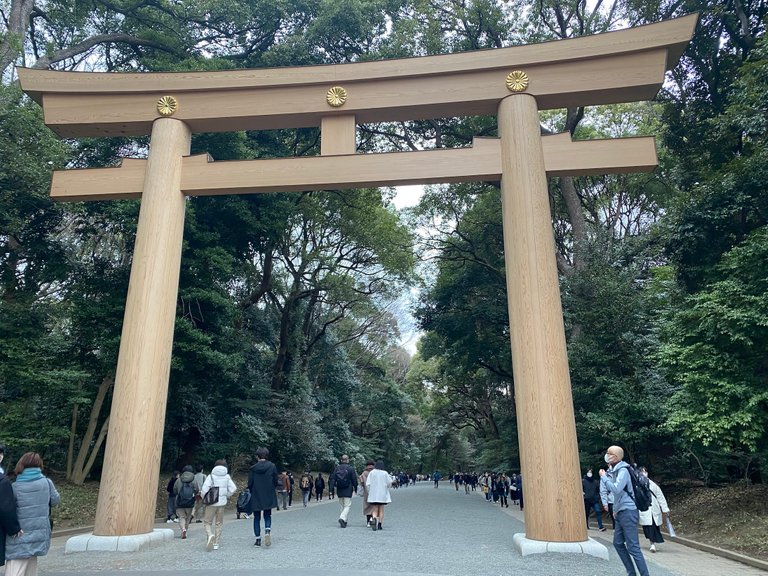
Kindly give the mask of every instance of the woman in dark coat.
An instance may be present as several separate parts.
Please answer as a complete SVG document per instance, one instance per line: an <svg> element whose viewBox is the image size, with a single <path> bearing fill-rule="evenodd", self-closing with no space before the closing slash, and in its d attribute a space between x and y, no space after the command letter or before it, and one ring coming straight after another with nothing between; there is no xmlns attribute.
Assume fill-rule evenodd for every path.
<svg viewBox="0 0 768 576"><path fill-rule="evenodd" d="M4 565L5 561L5 553L6 537L13 537L17 535L21 529L18 520L16 504L12 486L9 480L0 472L0 566Z"/></svg>
<svg viewBox="0 0 768 576"><path fill-rule="evenodd" d="M249 505L250 509L253 513L253 524L254 534L256 538L255 545L261 547L261 517L263 512L265 533L264 540L264 546L271 546L271 521L272 509L278 507L276 489L279 484L277 470L274 464L267 459L269 453L267 448L261 447L256 450L258 461L249 470L248 487L251 494Z"/></svg>
<svg viewBox="0 0 768 576"><path fill-rule="evenodd" d="M315 495L316 501L321 501L325 487L325 481L323 478L321 473L319 473L314 483L315 491Z"/></svg>

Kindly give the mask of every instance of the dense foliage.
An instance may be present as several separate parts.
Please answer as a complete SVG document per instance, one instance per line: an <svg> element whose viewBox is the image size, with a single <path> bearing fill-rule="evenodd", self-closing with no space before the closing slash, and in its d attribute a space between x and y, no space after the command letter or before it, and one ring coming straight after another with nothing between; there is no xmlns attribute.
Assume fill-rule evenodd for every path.
<svg viewBox="0 0 768 576"><path fill-rule="evenodd" d="M346 62L492 48L585 35L700 12L695 38L655 102L553 111L541 115L543 131L568 131L578 138L660 134L660 168L652 175L552 179L550 190L582 464L596 466L607 443L625 444L632 459L650 464L663 473L699 476L710 482L746 476L759 481L766 466L768 395L768 167L768 48L764 36L768 3L763 0L610 1L589 8L581 1L345 0L341 2L273 1L80 2L3 0L0 6L0 440L17 452L34 448L76 482L99 475L138 210L134 201L54 205L46 196L52 168L115 165L121 157L145 155L147 139L83 139L60 142L44 126L39 108L24 97L14 83L14 65L73 70L134 71L212 70ZM165 467L226 456L235 467L248 463L257 445L268 444L279 464L325 466L344 451L357 460L382 455L395 467L413 470L519 467L498 187L490 183L430 187L416 208L398 213L388 189L190 199L188 204L163 455ZM474 136L496 134L495 117L477 117L361 126L357 145L363 151L466 146ZM319 154L318 129L194 135L192 153L207 152L218 160ZM414 312L423 335L413 358L399 345L402 301L423 277Z"/></svg>

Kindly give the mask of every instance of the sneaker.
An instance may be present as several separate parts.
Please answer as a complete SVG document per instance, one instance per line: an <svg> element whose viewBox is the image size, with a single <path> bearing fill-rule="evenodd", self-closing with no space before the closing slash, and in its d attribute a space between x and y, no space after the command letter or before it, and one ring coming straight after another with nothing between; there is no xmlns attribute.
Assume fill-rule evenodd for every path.
<svg viewBox="0 0 768 576"><path fill-rule="evenodd" d="M218 550L219 548L219 544L214 544L213 546L213 550Z"/></svg>
<svg viewBox="0 0 768 576"><path fill-rule="evenodd" d="M264 541L264 545L267 547L271 546L271 532L267 531L265 534Z"/></svg>
<svg viewBox="0 0 768 576"><path fill-rule="evenodd" d="M650 546L650 552L655 553L657 550L654 542Z"/></svg>
<svg viewBox="0 0 768 576"><path fill-rule="evenodd" d="M377 529L377 519L373 518L371 522L371 527L373 531L376 531Z"/></svg>
<svg viewBox="0 0 768 576"><path fill-rule="evenodd" d="M261 538L256 538L254 545L260 547L261 545Z"/></svg>
<svg viewBox="0 0 768 576"><path fill-rule="evenodd" d="M181 539L186 539L187 537L187 530L182 530L181 537Z"/></svg>
<svg viewBox="0 0 768 576"><path fill-rule="evenodd" d="M202 520L198 519L199 520L195 520L195 523L202 523Z"/></svg>
<svg viewBox="0 0 768 576"><path fill-rule="evenodd" d="M169 518L166 521L167 524L169 524L173 523L173 520Z"/></svg>
<svg viewBox="0 0 768 576"><path fill-rule="evenodd" d="M173 521L173 523L179 523L179 519L178 518L174 518Z"/></svg>
<svg viewBox="0 0 768 576"><path fill-rule="evenodd" d="M206 546L206 550L210 552L213 548L214 542L214 537L215 536L211 535L207 537Z"/></svg>
<svg viewBox="0 0 768 576"><path fill-rule="evenodd" d="M599 530L601 532L605 532L606 530L606 528L604 527L600 527Z"/></svg>
<svg viewBox="0 0 768 576"><path fill-rule="evenodd" d="M341 528L346 528L347 526L347 522L344 520L340 518L339 517L338 522Z"/></svg>

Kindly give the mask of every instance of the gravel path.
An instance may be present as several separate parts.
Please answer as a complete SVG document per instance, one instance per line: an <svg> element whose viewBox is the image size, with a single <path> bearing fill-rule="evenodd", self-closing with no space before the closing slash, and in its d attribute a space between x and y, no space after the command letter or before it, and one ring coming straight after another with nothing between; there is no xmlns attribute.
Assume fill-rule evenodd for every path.
<svg viewBox="0 0 768 576"><path fill-rule="evenodd" d="M348 527L342 530L337 522L339 507L337 500L311 504L307 509L295 504L287 511L273 512L273 545L269 548L255 548L251 520L236 520L232 512L225 521L220 550L205 552L203 524L192 524L187 541L179 539L133 554L106 552L63 555L64 538L55 539L50 554L40 559L40 576L105 575L128 571L167 576L193 576L224 573L236 576L352 575L443 576L553 575L586 576L623 575L624 570L608 539L590 533L608 547L611 557L609 562L587 556L550 554L521 557L512 546L512 534L524 531L521 521L486 501L477 493L467 495L446 484L436 490L429 484L423 484L393 491L393 503L387 506L383 530L375 532L365 527L360 498L354 497ZM673 576L677 575L656 565L647 555L652 576Z"/></svg>

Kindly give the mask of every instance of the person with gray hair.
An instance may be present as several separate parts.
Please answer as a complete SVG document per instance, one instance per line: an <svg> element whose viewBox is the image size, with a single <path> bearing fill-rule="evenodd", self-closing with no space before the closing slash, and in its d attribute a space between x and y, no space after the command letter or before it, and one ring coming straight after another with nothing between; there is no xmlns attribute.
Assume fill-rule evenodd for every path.
<svg viewBox="0 0 768 576"><path fill-rule="evenodd" d="M338 522L341 528L346 528L352 501L352 494L357 491L358 483L357 475L355 471L349 463L349 456L345 454L340 457L340 463L331 475L329 479L329 491L335 491L340 504L341 510Z"/></svg>

